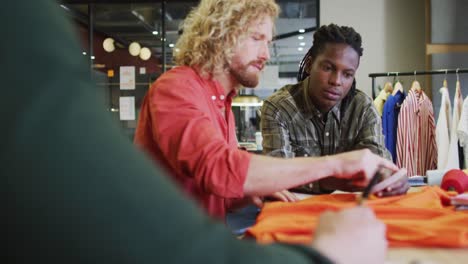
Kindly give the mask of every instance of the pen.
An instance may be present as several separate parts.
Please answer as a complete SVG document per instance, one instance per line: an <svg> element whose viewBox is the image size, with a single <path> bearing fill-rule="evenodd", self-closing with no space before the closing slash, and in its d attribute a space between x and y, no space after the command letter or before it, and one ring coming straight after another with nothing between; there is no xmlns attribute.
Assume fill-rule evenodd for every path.
<svg viewBox="0 0 468 264"><path fill-rule="evenodd" d="M380 170L378 170L371 179L369 183L364 189L358 201L358 205L362 205L363 204L365 200L367 200L370 194L373 187L380 181L383 176L383 172L382 174Z"/></svg>

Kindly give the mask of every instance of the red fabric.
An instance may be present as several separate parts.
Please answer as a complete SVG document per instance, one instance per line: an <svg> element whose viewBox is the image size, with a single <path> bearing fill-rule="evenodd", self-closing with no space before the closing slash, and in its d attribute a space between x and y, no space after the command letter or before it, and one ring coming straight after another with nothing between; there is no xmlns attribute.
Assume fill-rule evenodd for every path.
<svg viewBox="0 0 468 264"><path fill-rule="evenodd" d="M383 198L374 197L366 202L374 211L379 219L387 225L387 238L391 247L451 247L456 248L463 247L468 248L468 211L454 211L454 207L450 205L450 198L455 192L448 193L437 187L425 187L421 191L407 194L403 196L398 196ZM332 194L316 196L296 203L273 202L265 205L257 219L256 224L248 230L247 234L256 238L259 243L269 243L277 241L288 243L310 244L317 224L318 216L325 210L338 210L356 206L356 194Z"/></svg>
<svg viewBox="0 0 468 264"><path fill-rule="evenodd" d="M218 82L201 78L194 70L188 67L177 67L163 74L152 86L145 97L142 105L134 142L166 167L183 189L198 201L207 211L211 215L218 218L223 218L230 203L230 198L243 198L243 186L251 157L250 153L239 150L235 133L235 125L231 105L233 93L226 95Z"/></svg>

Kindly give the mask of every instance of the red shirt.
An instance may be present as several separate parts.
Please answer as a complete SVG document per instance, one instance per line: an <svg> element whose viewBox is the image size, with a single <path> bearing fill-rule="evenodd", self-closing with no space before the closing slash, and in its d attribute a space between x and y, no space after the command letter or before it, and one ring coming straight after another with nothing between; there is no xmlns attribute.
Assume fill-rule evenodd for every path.
<svg viewBox="0 0 468 264"><path fill-rule="evenodd" d="M145 97L142 105L134 141L157 161L165 166L180 185L206 209L210 215L219 218L224 218L231 198L243 198L243 187L251 157L250 153L238 149L238 144L236 139L234 118L231 108L232 97L235 92L226 95L220 84L212 79L204 79L190 67L182 66L168 71L159 78L153 84Z"/></svg>

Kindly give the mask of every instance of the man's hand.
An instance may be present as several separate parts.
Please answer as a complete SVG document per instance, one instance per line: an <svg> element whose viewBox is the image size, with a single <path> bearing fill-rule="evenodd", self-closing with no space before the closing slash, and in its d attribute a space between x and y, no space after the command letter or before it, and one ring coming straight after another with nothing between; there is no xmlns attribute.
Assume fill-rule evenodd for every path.
<svg viewBox="0 0 468 264"><path fill-rule="evenodd" d="M276 201L291 202L295 202L300 200L292 193L287 190L283 190L264 197L263 198L258 196L252 196L251 199L252 203L257 206L257 207L262 208L264 204L264 199L269 200Z"/></svg>
<svg viewBox="0 0 468 264"><path fill-rule="evenodd" d="M410 188L408 181L407 173L406 169L403 168L394 173L391 171L386 170L387 173L392 175L386 175L382 181L373 187L372 192L373 193L380 197L392 196L405 194ZM364 187L356 185L354 185L354 182L347 179L342 179L334 177L329 177L320 180L320 185L323 189L330 190L339 190L349 192L359 192L363 191Z"/></svg>
<svg viewBox="0 0 468 264"><path fill-rule="evenodd" d="M287 202L294 202L299 201L295 194L292 193L287 190L283 190L272 194L265 197L266 199L271 200Z"/></svg>
<svg viewBox="0 0 468 264"><path fill-rule="evenodd" d="M390 196L399 195L405 194L410 188L408 180L407 171L404 167L395 173L391 175L384 178L385 179L373 187L372 192L376 194L377 196L382 197Z"/></svg>
<svg viewBox="0 0 468 264"><path fill-rule="evenodd" d="M384 168L388 169L391 171L397 171L398 167L392 162L377 155L372 153L369 149L365 149L342 153L335 156L340 162L339 166L336 166L334 176L338 178L350 179L353 181L353 185L360 187L367 185L370 180L373 176L379 169Z"/></svg>
<svg viewBox="0 0 468 264"><path fill-rule="evenodd" d="M370 263L384 263L387 247L387 241L385 236L386 228L384 224L377 219L371 209L364 207L356 207L337 212L326 212L320 216L318 225L315 232L312 246L336 263L357 263L361 264Z"/></svg>
<svg viewBox="0 0 468 264"><path fill-rule="evenodd" d="M393 196L406 194L410 187L408 180L404 180L406 181L400 181L386 188L382 191L376 193L377 196L382 197Z"/></svg>

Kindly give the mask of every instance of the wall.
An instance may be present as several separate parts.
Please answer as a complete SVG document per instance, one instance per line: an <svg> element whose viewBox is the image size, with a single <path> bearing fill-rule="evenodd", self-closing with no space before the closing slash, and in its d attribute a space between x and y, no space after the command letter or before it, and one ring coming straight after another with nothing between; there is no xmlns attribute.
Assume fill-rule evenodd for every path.
<svg viewBox="0 0 468 264"><path fill-rule="evenodd" d="M466 17L466 11L468 8L468 1L464 0L431 0L431 39L432 43L443 44L461 44L468 43L468 20ZM446 53L444 54L434 54L432 57L432 69L445 69L468 68L468 53ZM432 79L433 87L432 85L433 103L436 117L437 119L440 108L441 95L439 91L445 77L444 75L433 75ZM455 87L457 76L450 74L446 76L450 98L453 106L453 100L455 91ZM462 91L464 98L468 93L468 74L464 73L459 75Z"/></svg>
<svg viewBox="0 0 468 264"><path fill-rule="evenodd" d="M362 35L363 41L364 53L356 76L358 88L371 96L371 80L368 76L369 73L394 71L412 71L425 69L425 9L424 0L352 0L321 0L320 5L320 25L332 23L351 26ZM376 79L377 84L383 86L384 82L391 79L383 78ZM405 83L409 83L412 78L402 76L401 80ZM425 79L421 77L420 81L423 86Z"/></svg>

